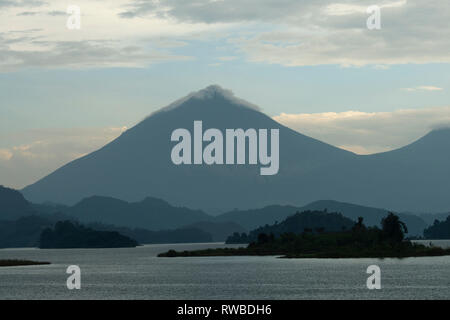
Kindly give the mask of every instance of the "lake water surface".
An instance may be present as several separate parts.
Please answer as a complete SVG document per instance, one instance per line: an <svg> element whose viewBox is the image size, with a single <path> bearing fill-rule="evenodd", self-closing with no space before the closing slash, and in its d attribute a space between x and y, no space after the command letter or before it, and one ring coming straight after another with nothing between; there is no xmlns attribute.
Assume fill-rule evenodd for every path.
<svg viewBox="0 0 450 320"><path fill-rule="evenodd" d="M112 249L95 249L43 250L31 248L21 249L0 249L0 259L26 259L51 262L52 265L19 267L0 267L0 299L450 299L450 257L433 257L398 259L281 259L274 257L201 257L157 258L157 254L171 249L182 250L223 247L223 244L178 244L174 245L148 245L136 248ZM66 286L66 268L70 265L78 265L81 269L81 290L68 290ZM381 268L381 290L368 290L366 286L367 277L366 268L373 263ZM450 245L449 240L442 245Z"/></svg>

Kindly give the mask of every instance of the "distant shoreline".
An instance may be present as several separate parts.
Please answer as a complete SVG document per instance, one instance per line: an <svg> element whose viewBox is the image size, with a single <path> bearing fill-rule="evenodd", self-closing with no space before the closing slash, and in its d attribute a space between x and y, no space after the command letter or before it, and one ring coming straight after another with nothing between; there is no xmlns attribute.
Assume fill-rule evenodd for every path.
<svg viewBox="0 0 450 320"><path fill-rule="evenodd" d="M434 248L426 250L418 250L414 252L388 251L383 252L377 251L369 252L328 252L306 253L297 253L277 251L253 250L246 248L221 248L217 249L210 249L190 251L179 251L171 250L159 254L158 257L207 257L230 256L276 256L279 258L284 258L309 259L307 258L322 259L371 258L381 259L388 258L396 258L400 259L404 258L425 257L450 256L450 249Z"/></svg>
<svg viewBox="0 0 450 320"><path fill-rule="evenodd" d="M23 266L42 265L48 265L52 263L48 262L41 262L26 260L6 259L8 260L0 260L0 267L4 267Z"/></svg>

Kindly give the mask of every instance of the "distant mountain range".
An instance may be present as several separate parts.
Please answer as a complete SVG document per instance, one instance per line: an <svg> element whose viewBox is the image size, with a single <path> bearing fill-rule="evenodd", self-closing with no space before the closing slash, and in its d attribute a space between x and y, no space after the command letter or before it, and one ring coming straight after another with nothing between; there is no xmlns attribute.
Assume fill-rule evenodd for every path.
<svg viewBox="0 0 450 320"><path fill-rule="evenodd" d="M46 227L50 227L58 221L71 220L82 222L91 228L101 231L116 231L135 239L141 244L157 243L218 242L223 241L234 232L248 231L236 223L215 221L213 217L201 211L175 207L162 200L148 197L142 201L135 203L130 203L112 198L94 196L83 200L72 207L54 204L34 204L27 201L18 191L0 186L0 246L35 246L39 233Z"/></svg>
<svg viewBox="0 0 450 320"><path fill-rule="evenodd" d="M182 227L188 225L201 221L210 221L212 217L200 210L192 210L187 208L175 207L164 201L159 199L148 197L141 201L132 203L109 197L92 196L83 200L73 206L68 208L64 212L78 219L83 222L103 222L120 226L131 227L140 227L152 230L157 230Z"/></svg>
<svg viewBox="0 0 450 320"><path fill-rule="evenodd" d="M312 211L321 211L326 210L330 212L337 212L356 222L359 216L364 218L364 223L368 226L380 226L380 221L388 214L389 210L362 206L334 201L328 200L323 200L314 202L305 206L300 207L273 205L258 209L246 210L234 210L220 215L215 219L218 221L233 221L241 225L249 231L264 225L282 221L297 212ZM421 236L428 224L420 217L413 214L401 213L397 213L401 220L407 224L409 231L408 235Z"/></svg>
<svg viewBox="0 0 450 320"><path fill-rule="evenodd" d="M53 221L60 220L65 220L69 217L86 224L97 224L96 229L118 231L135 239L142 243L148 243L149 239L176 239L174 231L186 230L198 230L199 234L194 236L190 233L192 239L209 239L199 233L202 232L210 236L210 241L223 241L234 232L242 233L269 224L282 221L298 212L311 211L324 211L341 213L345 217L355 221L361 216L367 226L379 226L380 220L388 214L388 210L361 206L329 200L317 201L302 207L274 205L257 209L245 210L233 210L217 216L212 216L202 211L181 207L175 207L162 200L148 197L139 202L133 203L108 197L94 196L83 200L73 206L64 206L52 204L43 204L37 205L30 203L22 197L18 191L0 187L0 198L6 194L11 195L18 201L14 202L0 202L0 220L10 220L29 215L31 213L51 216ZM425 222L423 218L416 215L405 213L399 213L400 219L408 225L409 235L421 236L424 229L435 220ZM161 230L165 231L160 235L148 232L156 232ZM174 232L171 237L167 237L170 230ZM99 229L98 224L107 225ZM190 237L181 237L177 239L186 239ZM445 219L446 215L438 215ZM22 213L19 208L25 208Z"/></svg>
<svg viewBox="0 0 450 320"><path fill-rule="evenodd" d="M276 122L249 103L235 97L228 91L216 86L210 87L190 95L153 114L102 148L67 164L35 183L21 190L25 197L35 203L49 201L70 205L76 204L83 199L97 195L137 202L149 195L166 200L171 204L206 210L217 209L223 212L235 208L246 209L260 207L276 203L300 206L321 199L328 199L374 207L386 207L396 211L429 212L441 212L450 210L450 164L450 129L435 130L410 145L397 150L373 155L361 156L332 146L294 131ZM280 145L280 169L276 176L259 176L259 165L174 165L171 160L171 149L176 144L170 141L171 133L178 128L185 128L191 131L195 120L202 120L204 129L217 128L223 132L227 129L279 129Z"/></svg>

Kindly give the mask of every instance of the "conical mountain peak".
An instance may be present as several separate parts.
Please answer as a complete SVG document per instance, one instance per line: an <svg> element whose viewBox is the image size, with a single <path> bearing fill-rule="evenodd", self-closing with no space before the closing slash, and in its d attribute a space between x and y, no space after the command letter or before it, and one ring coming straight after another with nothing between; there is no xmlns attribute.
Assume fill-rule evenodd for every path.
<svg viewBox="0 0 450 320"><path fill-rule="evenodd" d="M375 155L359 156L303 135L279 124L268 116L255 110L254 106L234 96L232 92L217 86L211 86L191 94L165 108L173 111L165 111L138 124L104 147L86 156L75 160L22 190L25 197L32 202L52 201L57 203L72 204L90 196L99 195L122 199L128 202L139 202L138 206L154 202L149 199L142 201L147 196L163 199L172 205L206 210L210 208L225 210L233 208L252 208L275 204L301 205L320 199L328 199L374 207L384 207L398 211L445 211L450 207L450 199L445 192L450 189L450 168L448 164L450 157L450 131L445 129L437 130L404 148ZM207 129L216 129L223 133L228 129L279 129L279 172L274 176L260 176L260 165L250 165L246 159L242 165L208 163L175 165L171 159L173 149L179 142L170 139L175 129L186 129L191 134L193 147L197 136L201 138ZM195 121L202 121L201 134L195 133ZM205 150L211 143L202 140L200 151ZM226 135L222 142L222 156L226 154Z"/></svg>
<svg viewBox="0 0 450 320"><path fill-rule="evenodd" d="M169 105L151 114L150 116L162 112L170 111L180 107L189 101L194 99L199 100L209 100L213 101L217 99L226 100L230 104L239 106L245 108L254 109L252 110L260 111L259 107L243 99L236 97L231 90L225 89L218 85L211 85L207 87L198 91L192 92L186 96L182 98L177 100Z"/></svg>

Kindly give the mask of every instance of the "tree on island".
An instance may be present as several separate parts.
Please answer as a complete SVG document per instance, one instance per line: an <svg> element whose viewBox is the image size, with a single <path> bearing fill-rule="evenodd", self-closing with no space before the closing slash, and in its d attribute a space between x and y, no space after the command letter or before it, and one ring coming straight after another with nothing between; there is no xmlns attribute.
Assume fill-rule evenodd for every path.
<svg viewBox="0 0 450 320"><path fill-rule="evenodd" d="M400 220L398 216L391 212L386 216L386 217L382 219L381 224L383 233L387 240L389 240L392 242L400 242L404 240L404 236L408 231L406 224Z"/></svg>

